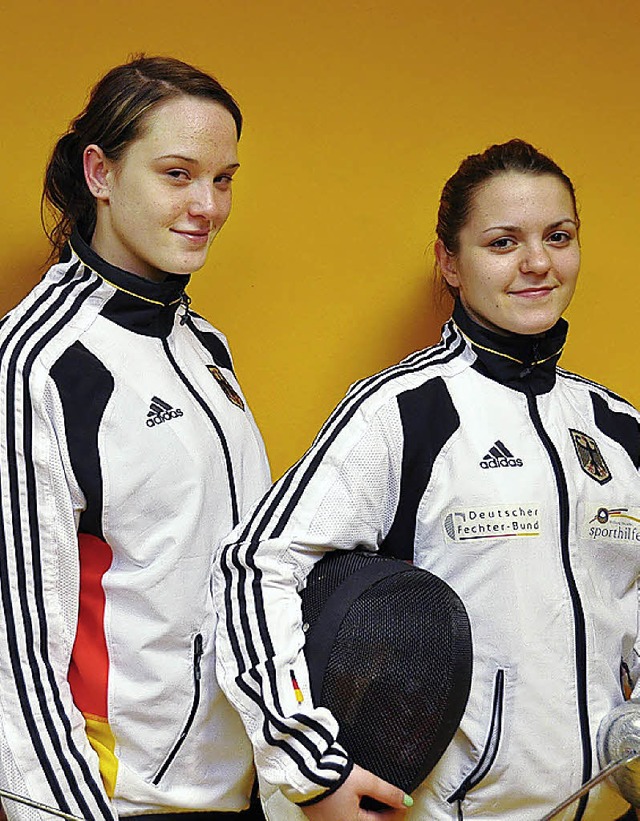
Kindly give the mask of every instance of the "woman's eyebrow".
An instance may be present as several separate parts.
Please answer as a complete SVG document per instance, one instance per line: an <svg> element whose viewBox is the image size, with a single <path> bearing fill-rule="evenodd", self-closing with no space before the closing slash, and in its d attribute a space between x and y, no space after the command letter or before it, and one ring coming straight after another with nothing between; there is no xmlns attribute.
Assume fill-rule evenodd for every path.
<svg viewBox="0 0 640 821"><path fill-rule="evenodd" d="M482 233L486 233L497 230L507 231L512 232L520 230L520 227L515 225L496 225L483 230Z"/></svg>
<svg viewBox="0 0 640 821"><path fill-rule="evenodd" d="M159 160L176 160L192 164L198 164L198 160L194 158L179 154L169 154L165 155L162 155L157 158ZM231 162L223 167L228 170L235 169L241 166L239 162Z"/></svg>
<svg viewBox="0 0 640 821"><path fill-rule="evenodd" d="M512 232L522 230L520 226L514 225L495 225L483 230L482 234L497 230ZM544 230L549 230L560 226L566 223L570 223L576 226L577 224L573 218L567 217L553 222L546 226Z"/></svg>

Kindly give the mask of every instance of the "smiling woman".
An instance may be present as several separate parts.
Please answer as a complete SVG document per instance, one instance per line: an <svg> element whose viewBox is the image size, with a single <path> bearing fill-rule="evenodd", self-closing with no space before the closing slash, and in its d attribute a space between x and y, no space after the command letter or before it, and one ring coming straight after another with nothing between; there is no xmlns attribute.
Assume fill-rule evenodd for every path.
<svg viewBox="0 0 640 821"><path fill-rule="evenodd" d="M189 274L201 268L205 261L210 244L227 219L231 208L231 180L238 167L236 126L230 113L223 106L205 99L186 96L168 100L146 115L144 130L117 161L110 160L99 145L91 144L84 149L84 165L87 184L96 201L96 225L91 245L102 257L123 268L146 278L161 281L168 273Z"/></svg>
<svg viewBox="0 0 640 821"><path fill-rule="evenodd" d="M304 455L225 542L215 584L226 592L227 615L218 622L223 687L239 708L257 745L265 782L277 785L292 801L312 800L303 811L313 821L377 817L358 806L371 787L342 746L337 722L311 698L299 598L292 580L287 592L281 577L283 564L301 589L312 568L330 550L367 550L410 561L448 582L464 603L471 621L473 668L470 694L460 725L438 764L415 793L413 808L405 815L413 821L494 818L504 821L538 821L597 770L597 727L624 697L621 678L639 694L638 583L640 576L640 413L605 388L558 367L569 327L561 316L573 296L580 261L579 226L572 182L552 160L522 140L512 140L465 159L443 189L438 218L437 262L447 287L456 297L452 318L444 325L442 341L353 386ZM562 816L567 821L612 821L628 807L612 785L605 781ZM250 694L260 681L277 705L266 717ZM273 794L274 821L303 817ZM597 529L593 524L616 514L625 525ZM387 717L372 704L366 720L383 726ZM251 631L255 612L264 613L269 626ZM278 750L269 749L269 739L277 734ZM302 762L297 750L314 751ZM296 680L295 700L288 674Z"/></svg>
<svg viewBox="0 0 640 821"><path fill-rule="evenodd" d="M520 139L493 146L483 153L468 156L444 186L439 206L435 252L437 267L450 294L461 301L467 312L482 325L500 333L509 332L526 334L548 330L566 309L573 295L580 262L577 206L574 188L570 179L555 162ZM549 294L554 297L547 313L535 318L529 311L533 302L542 297L543 311L547 310Z"/></svg>
<svg viewBox="0 0 640 821"><path fill-rule="evenodd" d="M211 597L210 570L218 543L269 484L269 472L262 441L235 377L225 336L189 309L185 289L229 215L242 118L235 100L213 77L173 58L141 57L110 71L94 88L87 105L55 147L47 169L44 199L54 210L52 267L32 292L3 320L0 332L0 446L3 453L0 546L2 608L0 614L0 786L70 817L105 819L146 817L214 819L263 817L258 807L249 808L254 778L249 739L216 683L214 636L218 605ZM9 819L36 817L13 800L5 802Z"/></svg>
<svg viewBox="0 0 640 821"><path fill-rule="evenodd" d="M524 174L511 171L494 177L483 184L475 193L469 217L460 231L455 254L446 247L442 239L438 239L435 250L440 268L449 286L456 291L469 316L481 325L493 331L526 334L542 333L550 329L565 311L574 293L580 262L577 217L571 195L563 181L549 174Z"/></svg>

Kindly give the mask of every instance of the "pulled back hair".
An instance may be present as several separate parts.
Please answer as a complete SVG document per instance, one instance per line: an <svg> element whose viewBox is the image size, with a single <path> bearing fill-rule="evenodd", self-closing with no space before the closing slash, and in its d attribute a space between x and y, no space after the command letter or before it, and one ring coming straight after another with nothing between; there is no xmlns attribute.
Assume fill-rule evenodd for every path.
<svg viewBox="0 0 640 821"><path fill-rule="evenodd" d="M474 202L474 198L478 190L493 177L508 172L555 176L564 184L570 195L577 219L577 205L575 191L572 181L556 163L529 143L521 139L513 139L507 142L490 146L484 152L470 155L463 160L455 174L447 180L441 195L437 219L436 234L450 254L458 254L460 233L467 221ZM445 282L446 289L455 297L457 291Z"/></svg>
<svg viewBox="0 0 640 821"><path fill-rule="evenodd" d="M46 169L41 211L45 231L53 247L51 257L58 257L73 230L77 229L86 241L90 241L96 222L96 202L85 181L83 165L83 152L87 145L98 144L110 160L117 161L132 142L142 135L148 115L159 104L181 96L189 96L211 100L226 109L233 117L239 139L242 127L242 115L236 102L217 80L196 68L175 58L138 55L125 64L113 68L93 87L86 108L71 122L69 130L57 141ZM45 208L54 215L53 227L47 228L45 222Z"/></svg>

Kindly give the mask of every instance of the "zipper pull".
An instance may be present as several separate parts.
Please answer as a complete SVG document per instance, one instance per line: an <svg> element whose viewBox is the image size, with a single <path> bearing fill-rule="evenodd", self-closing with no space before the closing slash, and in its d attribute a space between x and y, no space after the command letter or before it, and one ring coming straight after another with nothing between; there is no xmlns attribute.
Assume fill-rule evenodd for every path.
<svg viewBox="0 0 640 821"><path fill-rule="evenodd" d="M188 321L189 315L189 307L191 302L191 298L187 293L183 291L181 295L181 302L184 312L180 320L180 324L183 325Z"/></svg>
<svg viewBox="0 0 640 821"><path fill-rule="evenodd" d="M538 360L540 359L540 347L539 342L536 338L533 343L532 354L532 367L538 364Z"/></svg>
<svg viewBox="0 0 640 821"><path fill-rule="evenodd" d="M537 365L540 355L539 341L534 339L531 352L530 363L523 363L525 366L520 374L520 378L524 379L529 376Z"/></svg>

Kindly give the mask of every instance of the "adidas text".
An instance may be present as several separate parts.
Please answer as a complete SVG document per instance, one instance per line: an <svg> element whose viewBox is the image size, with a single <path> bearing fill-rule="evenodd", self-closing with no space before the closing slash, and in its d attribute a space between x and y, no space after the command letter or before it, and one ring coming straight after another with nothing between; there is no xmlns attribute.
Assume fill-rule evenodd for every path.
<svg viewBox="0 0 640 821"><path fill-rule="evenodd" d="M146 424L149 427L153 427L175 418L183 416L183 411L179 409L172 409L167 411L163 411L152 416L147 417Z"/></svg>
<svg viewBox="0 0 640 821"><path fill-rule="evenodd" d="M150 409L147 415L146 423L147 427L153 427L175 418L183 416L183 411L179 409L175 409L168 403L154 395L150 403Z"/></svg>
<svg viewBox="0 0 640 821"><path fill-rule="evenodd" d="M479 463L481 468L486 469L504 467L523 467L523 460L519 458L503 458L498 459L494 458L483 460Z"/></svg>
<svg viewBox="0 0 640 821"><path fill-rule="evenodd" d="M516 458L509 450L501 440L497 440L479 463L481 468L485 469L507 467L523 467L523 462L520 458Z"/></svg>

